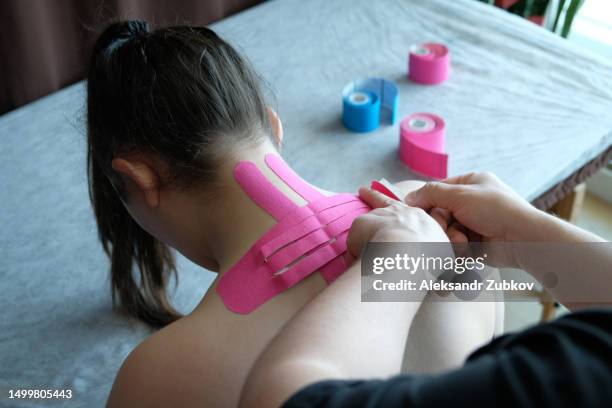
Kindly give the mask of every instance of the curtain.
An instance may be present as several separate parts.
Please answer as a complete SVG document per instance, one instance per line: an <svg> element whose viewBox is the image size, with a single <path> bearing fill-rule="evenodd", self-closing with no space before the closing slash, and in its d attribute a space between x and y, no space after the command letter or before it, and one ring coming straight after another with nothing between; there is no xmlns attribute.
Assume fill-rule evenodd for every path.
<svg viewBox="0 0 612 408"><path fill-rule="evenodd" d="M153 27L183 23L205 25L258 3L263 0L1 0L0 5L0 114L4 113L82 79L86 70L89 53L97 34L109 21L119 19L143 19L149 21Z"/></svg>

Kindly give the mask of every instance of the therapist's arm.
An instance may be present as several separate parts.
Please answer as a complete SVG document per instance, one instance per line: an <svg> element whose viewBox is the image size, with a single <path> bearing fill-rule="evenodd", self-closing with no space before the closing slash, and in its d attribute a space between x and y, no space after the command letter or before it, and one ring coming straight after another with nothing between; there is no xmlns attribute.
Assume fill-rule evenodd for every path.
<svg viewBox="0 0 612 408"><path fill-rule="evenodd" d="M278 407L298 390L307 385L324 379L341 378L368 378L393 375L399 372L409 328L419 306L420 302L374 303L361 303L360 263L358 259L345 273L310 303L282 330L258 359L249 375L242 393L240 407ZM367 197L374 206L381 207L355 220L350 232L348 243L350 253L357 259L367 241L424 241L428 242L447 241L446 235L439 225L423 211L394 202L379 194L375 193Z"/></svg>
<svg viewBox="0 0 612 408"><path fill-rule="evenodd" d="M491 173L472 173L437 182L432 182L406 196L406 203L430 211L438 219L448 223L447 231L453 241L481 241L495 243L509 243L510 252L500 260L501 266L520 267L543 283L547 276L554 276L558 281L572 284L561 284L548 289L553 296L571 310L586 307L608 304L606 293L612 293L612 277L608 265L612 264L612 252L603 239L554 216L539 210L532 206ZM559 245L543 245L542 243L572 244L564 247ZM595 294L597 290L601 296Z"/></svg>

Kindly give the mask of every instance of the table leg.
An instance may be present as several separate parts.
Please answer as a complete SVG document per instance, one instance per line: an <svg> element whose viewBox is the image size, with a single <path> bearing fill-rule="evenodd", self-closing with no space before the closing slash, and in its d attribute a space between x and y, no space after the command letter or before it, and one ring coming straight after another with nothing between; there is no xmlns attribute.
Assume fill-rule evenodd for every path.
<svg viewBox="0 0 612 408"><path fill-rule="evenodd" d="M585 182L576 186L573 191L568 194L549 210L561 218L571 223L575 223L578 216L582 208L586 191L586 187Z"/></svg>

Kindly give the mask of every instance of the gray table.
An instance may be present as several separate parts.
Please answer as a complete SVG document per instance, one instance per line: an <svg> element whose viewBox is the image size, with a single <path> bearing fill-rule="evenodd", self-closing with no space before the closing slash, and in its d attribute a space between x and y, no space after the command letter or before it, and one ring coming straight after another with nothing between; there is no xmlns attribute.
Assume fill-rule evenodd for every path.
<svg viewBox="0 0 612 408"><path fill-rule="evenodd" d="M354 188L378 176L385 176L394 181L414 177L397 158L398 127L387 127L366 135L352 134L343 129L338 118L341 112L340 93L344 83L361 77L378 76L396 80L401 92L400 117L418 111L437 112L446 120L450 175L477 170L492 170L529 200L534 199L605 150L612 142L612 64L598 59L571 43L513 15L470 1L324 1L305 2L291 1L270 3L226 21L218 26L219 31L248 54L258 69L271 83L287 135L285 154L288 160L311 181L333 190ZM440 86L415 85L405 78L408 45L429 40L443 42L451 48L453 73L450 81ZM278 22L277 14L287 16ZM261 32L255 30L259 26L266 28Z"/></svg>
<svg viewBox="0 0 612 408"><path fill-rule="evenodd" d="M377 76L396 80L401 90L400 117L419 110L439 113L446 121L451 175L476 170L492 170L524 196L532 200L559 183L607 150L612 142L612 65L525 21L472 0L454 1L289 0L266 3L218 23L213 27L244 51L269 83L286 131L285 157L308 180L330 190L349 191L383 176L393 181L415 177L397 158L398 127L384 127L370 134L350 134L340 125L341 91L345 83L362 77ZM0 118L0 226L0 274L2 293L0 301L0 398L5 398L8 387L72 388L76 396L67 406L101 406L122 359L150 330L111 311L106 260L97 241L94 221L87 199L85 171L85 138L81 118L84 106L82 84L77 84ZM408 45L430 40L447 43L452 51L453 71L451 79L439 87L412 85L405 76ZM179 266L181 281L174 298L180 309L187 312L198 302L213 276L181 258ZM26 402L9 405L36 406Z"/></svg>

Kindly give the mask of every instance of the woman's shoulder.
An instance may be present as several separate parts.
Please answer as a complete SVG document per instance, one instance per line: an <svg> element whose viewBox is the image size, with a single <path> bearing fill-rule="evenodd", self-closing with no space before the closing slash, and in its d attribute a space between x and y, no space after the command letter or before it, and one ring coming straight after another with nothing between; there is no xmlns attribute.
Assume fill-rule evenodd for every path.
<svg viewBox="0 0 612 408"><path fill-rule="evenodd" d="M181 406L190 406L201 400L202 391L205 387L193 383L198 378L206 377L206 370L214 370L216 363L214 354L209 352L210 348L206 345L206 336L201 336L187 318L183 318L158 331L139 344L128 356L122 365L115 379L108 401L108 407L119 407L128 406L132 407Z"/></svg>

